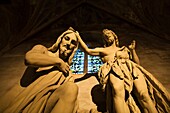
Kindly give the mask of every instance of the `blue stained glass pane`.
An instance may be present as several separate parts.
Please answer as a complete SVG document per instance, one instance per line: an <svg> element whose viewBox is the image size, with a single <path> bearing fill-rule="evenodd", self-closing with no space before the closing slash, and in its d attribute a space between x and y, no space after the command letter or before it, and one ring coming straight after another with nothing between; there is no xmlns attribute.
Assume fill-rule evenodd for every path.
<svg viewBox="0 0 170 113"><path fill-rule="evenodd" d="M94 73L98 72L99 69L102 64L103 64L99 56L92 56L88 55L88 73Z"/></svg>
<svg viewBox="0 0 170 113"><path fill-rule="evenodd" d="M71 67L70 68L72 72L72 73L77 74L83 74L84 68L84 52L83 52L79 49L78 49L75 54L73 58Z"/></svg>

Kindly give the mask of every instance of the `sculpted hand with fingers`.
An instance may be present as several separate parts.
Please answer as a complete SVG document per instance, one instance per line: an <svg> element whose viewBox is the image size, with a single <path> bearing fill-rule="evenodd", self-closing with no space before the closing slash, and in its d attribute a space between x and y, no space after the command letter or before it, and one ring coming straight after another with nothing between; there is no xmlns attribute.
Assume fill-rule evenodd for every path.
<svg viewBox="0 0 170 113"><path fill-rule="evenodd" d="M117 35L111 30L107 29L103 29L103 38L105 42L104 46L102 47L98 47L91 49L84 43L79 34L80 33L76 33L81 46L86 53L93 56L100 56L104 64L101 67L98 73L99 79L100 77L100 82L103 86L103 91L105 91L106 97L107 111L110 113L159 113L170 112L170 103L169 94L161 84L161 83L156 80L156 78L142 67L140 66L140 62L135 49L136 45L136 41L134 39L132 42L129 46L129 48L124 46L120 47L119 48L119 43ZM161 103L159 99L163 100ZM158 93L153 93L153 92L157 92ZM160 93L163 92L165 93Z"/></svg>
<svg viewBox="0 0 170 113"><path fill-rule="evenodd" d="M40 76L22 91L8 107L4 111L4 113L18 113L22 112L41 113L75 113L77 109L77 102L78 88L76 84L75 84L69 68L71 64L72 59L78 47L78 40L76 36L76 34L72 27L67 30L59 36L57 40L52 46L48 48L42 45L36 45L30 50L26 53L25 58L25 64L30 67L35 67L36 71L35 74Z"/></svg>

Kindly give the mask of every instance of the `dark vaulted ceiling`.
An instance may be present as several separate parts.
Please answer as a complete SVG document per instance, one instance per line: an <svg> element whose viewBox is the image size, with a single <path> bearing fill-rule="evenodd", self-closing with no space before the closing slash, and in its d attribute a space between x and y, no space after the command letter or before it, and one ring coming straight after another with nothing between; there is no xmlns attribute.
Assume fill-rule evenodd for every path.
<svg viewBox="0 0 170 113"><path fill-rule="evenodd" d="M104 28L121 28L121 26L126 26L127 24L136 27L152 34L156 36L165 40L170 40L170 1L168 0L8 0L5 2L0 2L0 47L0 51L4 52L9 49L18 45L24 41L30 38L34 38L40 34L49 35L55 35L60 33L64 30L71 26L76 30L83 32L88 32L93 33ZM85 40L93 41L93 39L87 39Z"/></svg>

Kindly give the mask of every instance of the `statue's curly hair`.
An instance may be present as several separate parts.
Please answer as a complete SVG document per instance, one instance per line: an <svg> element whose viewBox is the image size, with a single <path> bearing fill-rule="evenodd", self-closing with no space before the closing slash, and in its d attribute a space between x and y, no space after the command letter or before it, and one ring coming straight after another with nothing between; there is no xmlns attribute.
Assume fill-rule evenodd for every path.
<svg viewBox="0 0 170 113"><path fill-rule="evenodd" d="M61 41L65 35L72 33L75 33L76 38L77 37L76 32L72 27L68 27L70 28L67 30L58 37L56 42L50 47L47 49L52 52L56 52L59 48L59 46L61 42ZM79 45L77 42L76 49L75 47L72 53L68 59L68 64L71 65L72 60L77 49L78 49L78 45Z"/></svg>
<svg viewBox="0 0 170 113"><path fill-rule="evenodd" d="M119 42L118 37L112 30L107 29L103 29L103 34L107 31L110 31L114 37L115 38L115 42L116 46L119 46ZM105 46L107 46L106 40L105 42ZM103 36L104 36L105 35L103 35Z"/></svg>

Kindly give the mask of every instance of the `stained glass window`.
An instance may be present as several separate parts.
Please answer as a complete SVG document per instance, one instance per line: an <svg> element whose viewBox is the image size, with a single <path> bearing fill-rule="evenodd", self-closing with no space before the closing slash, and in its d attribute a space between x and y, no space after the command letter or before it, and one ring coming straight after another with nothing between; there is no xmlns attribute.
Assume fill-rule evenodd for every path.
<svg viewBox="0 0 170 113"><path fill-rule="evenodd" d="M101 65L103 64L99 56L93 56L87 55L86 59L83 58L85 58L85 53L79 49L78 49L75 54L73 58L71 67L70 68L73 74L83 74L84 72L84 67L88 66L87 67L87 73L94 73L98 72ZM85 59L87 61L87 65L85 62Z"/></svg>
<svg viewBox="0 0 170 113"><path fill-rule="evenodd" d="M99 56L92 56L88 55L88 73L94 73L98 72L99 69L102 64L102 62Z"/></svg>
<svg viewBox="0 0 170 113"><path fill-rule="evenodd" d="M84 70L84 52L83 52L79 49L78 49L75 54L73 58L71 68L70 66L72 73L77 74L83 74Z"/></svg>

